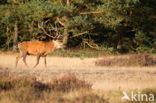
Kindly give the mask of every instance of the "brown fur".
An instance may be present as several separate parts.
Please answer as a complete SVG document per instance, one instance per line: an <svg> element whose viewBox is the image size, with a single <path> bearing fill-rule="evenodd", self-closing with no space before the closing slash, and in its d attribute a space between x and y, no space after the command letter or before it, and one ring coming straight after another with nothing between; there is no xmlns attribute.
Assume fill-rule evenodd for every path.
<svg viewBox="0 0 156 103"><path fill-rule="evenodd" d="M26 62L26 56L28 55L32 55L37 56L37 62L35 66L33 67L36 67L39 63L40 56L41 57L45 57L45 67L46 65L46 56L50 53L54 51L56 48L57 50L56 44L55 44L56 42L61 44L59 45L62 45L62 43L58 42L59 41L51 41L47 42L41 41L28 41L26 42L27 41L20 43L19 42L18 46L20 54L16 59L16 63L15 67L17 67L17 66L19 59L23 57L23 61L28 68L28 66Z"/></svg>
<svg viewBox="0 0 156 103"><path fill-rule="evenodd" d="M23 52L27 51L28 54L37 56L38 55L42 55L43 56L48 54L52 52L52 50L53 52L55 48L54 47L54 42L52 41L48 42L38 41L31 41L27 42L23 42L19 44L18 45L19 50Z"/></svg>

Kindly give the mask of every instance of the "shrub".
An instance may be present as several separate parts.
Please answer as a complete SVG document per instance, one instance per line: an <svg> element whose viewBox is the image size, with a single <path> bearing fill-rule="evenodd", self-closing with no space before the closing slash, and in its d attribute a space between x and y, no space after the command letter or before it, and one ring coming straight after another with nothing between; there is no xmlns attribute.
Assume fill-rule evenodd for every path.
<svg viewBox="0 0 156 103"><path fill-rule="evenodd" d="M109 59L105 59L97 60L95 63L95 65L100 66L155 66L156 64L156 59L153 57L147 54L135 54L130 56L128 57L130 58L119 58Z"/></svg>
<svg viewBox="0 0 156 103"><path fill-rule="evenodd" d="M95 63L96 65L101 66L124 66L125 64L125 60L127 59L119 58L117 59L108 59L104 60L106 59L97 60Z"/></svg>
<svg viewBox="0 0 156 103"><path fill-rule="evenodd" d="M156 96L156 89L153 89L147 88L141 91L143 92L141 93L145 94L149 95L150 94L154 94L152 95Z"/></svg>
<svg viewBox="0 0 156 103"><path fill-rule="evenodd" d="M86 89L90 89L91 88L91 84L85 82L85 81L78 79L75 75L71 74L67 74L69 75L66 75L62 77L57 79L53 79L52 82L48 83L43 83L35 80L37 79L33 77L16 77L10 76L12 77L7 77L4 75L6 77L0 78L0 90L5 90L18 89L22 87L25 88L25 87L28 88L26 87L32 88L36 90L42 91L45 90L51 90L56 91L67 92L80 89L82 88ZM5 74L6 73L2 73L0 74Z"/></svg>
<svg viewBox="0 0 156 103"><path fill-rule="evenodd" d="M85 95L75 98L77 99L73 99L75 100L71 102L74 103L108 103L108 101L101 97L96 94L92 93L87 95L83 96Z"/></svg>
<svg viewBox="0 0 156 103"><path fill-rule="evenodd" d="M156 60L151 56L147 54L136 54L131 56L130 56L128 61L128 65L129 65L136 66L134 65L139 66L152 66L156 65Z"/></svg>
<svg viewBox="0 0 156 103"><path fill-rule="evenodd" d="M156 89L154 87L153 89L149 88L144 88L146 89L141 90L140 94L146 94L149 98L151 93L153 96L154 94L154 99L156 96ZM155 103L156 101L156 100L152 101L126 101L123 103ZM146 97L143 97L144 100L146 100ZM140 97L142 98L141 95Z"/></svg>
<svg viewBox="0 0 156 103"><path fill-rule="evenodd" d="M96 94L92 92L91 87L91 85L82 80L78 79L75 75L71 74L68 74L60 78L56 79L52 79L52 82L48 83L44 83L37 81L38 80L34 77L19 77L6 71L0 71L0 74L4 74L2 75L0 75L2 78L0 78L0 103L44 103L51 103L49 102L58 103L108 103L106 99L105 101L105 98ZM71 99L69 95L72 95L69 93L75 93L74 97Z"/></svg>
<svg viewBox="0 0 156 103"><path fill-rule="evenodd" d="M90 89L91 88L91 84L87 83L86 82L79 79L74 75L73 74L69 74L64 76L63 77L58 79L54 79L51 85L52 85L52 89L55 90L60 91L67 92L80 89L82 88L86 89Z"/></svg>
<svg viewBox="0 0 156 103"><path fill-rule="evenodd" d="M32 88L36 90L41 90L39 91L50 89L49 86L40 82L36 81L36 78L32 77L17 77L13 75L9 75L10 76L6 77L7 76L0 78L0 90L6 90L4 91L9 90L23 88ZM3 74L5 74L4 72Z"/></svg>

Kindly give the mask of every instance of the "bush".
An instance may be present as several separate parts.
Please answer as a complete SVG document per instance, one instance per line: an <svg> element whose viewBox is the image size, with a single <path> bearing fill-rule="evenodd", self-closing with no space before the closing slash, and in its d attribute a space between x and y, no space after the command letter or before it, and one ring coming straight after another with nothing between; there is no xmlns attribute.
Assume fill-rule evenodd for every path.
<svg viewBox="0 0 156 103"><path fill-rule="evenodd" d="M85 89L90 89L91 87L92 86L88 83L86 83L86 82L79 79L74 75L73 74L69 74L64 76L63 77L58 79L54 79L52 83L51 84L52 89L58 91L67 92L80 89L82 88Z"/></svg>
<svg viewBox="0 0 156 103"><path fill-rule="evenodd" d="M78 97L71 103L108 103L108 101L107 101L103 98L102 98L99 96L93 93L89 94L84 96Z"/></svg>
<svg viewBox="0 0 156 103"><path fill-rule="evenodd" d="M83 80L79 80L76 76L72 74L69 74L64 76L61 78L51 80L53 81L49 83L43 83L38 81L37 82L35 77L15 77L11 76L7 77L6 76L0 79L0 90L5 90L18 89L22 87L23 88L32 88L39 91L48 90L59 91L63 92L67 92L80 89L82 88L86 89L90 89L91 88L91 84L87 83L84 81ZM5 74L4 72L0 74Z"/></svg>
<svg viewBox="0 0 156 103"><path fill-rule="evenodd" d="M141 90L140 94L146 94L149 98L151 93L153 96L154 94L154 99L156 95L156 89L154 87L153 89L149 88L144 88L146 89ZM127 101L123 103L155 103L156 101L156 100L152 101ZM146 97L145 97L142 99L146 100Z"/></svg>
<svg viewBox="0 0 156 103"><path fill-rule="evenodd" d="M155 66L156 64L156 59L153 57L147 54L135 54L130 56L128 57L130 58L119 58L109 59L105 59L97 60L95 63L95 65L100 66Z"/></svg>
<svg viewBox="0 0 156 103"><path fill-rule="evenodd" d="M0 70L0 74L4 74L2 75L0 75L2 78L0 78L0 103L51 103L49 102L58 103L108 103L106 99L101 96L98 95L92 92L91 87L91 85L82 80L78 79L75 75L71 74L68 74L62 77L57 79L53 79L52 82L48 83L43 83L36 80L36 78L32 77L19 77L6 71ZM70 95L72 94L72 99L71 99ZM76 94L73 95L73 92L74 93Z"/></svg>
<svg viewBox="0 0 156 103"><path fill-rule="evenodd" d="M156 61L155 58L154 58L151 56L147 54L135 54L137 55L133 55L129 57L128 64L128 65L132 66L130 65L135 66L152 66L156 65Z"/></svg>

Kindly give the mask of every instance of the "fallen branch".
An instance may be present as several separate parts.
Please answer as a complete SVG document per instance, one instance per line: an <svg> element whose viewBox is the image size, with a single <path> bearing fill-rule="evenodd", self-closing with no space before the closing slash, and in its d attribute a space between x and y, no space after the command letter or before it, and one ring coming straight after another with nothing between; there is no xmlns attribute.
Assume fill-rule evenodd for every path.
<svg viewBox="0 0 156 103"><path fill-rule="evenodd" d="M65 22L64 24L58 17L57 19L58 23L59 23L63 26L65 26Z"/></svg>
<svg viewBox="0 0 156 103"><path fill-rule="evenodd" d="M85 47L85 45L86 45L91 48L93 49L100 50L100 47L95 43L91 40L87 39L83 39L82 45Z"/></svg>
<svg viewBox="0 0 156 103"><path fill-rule="evenodd" d="M71 38L79 36L85 34L89 33L89 31L84 31L86 32L79 33L71 37Z"/></svg>
<svg viewBox="0 0 156 103"><path fill-rule="evenodd" d="M94 14L104 13L102 12L104 11L92 11L90 12L80 12L81 15Z"/></svg>

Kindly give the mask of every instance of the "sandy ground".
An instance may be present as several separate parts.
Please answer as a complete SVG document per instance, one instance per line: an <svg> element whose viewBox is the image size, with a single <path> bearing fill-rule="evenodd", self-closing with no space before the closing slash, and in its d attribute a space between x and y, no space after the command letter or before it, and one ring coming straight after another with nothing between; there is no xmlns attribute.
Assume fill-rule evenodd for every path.
<svg viewBox="0 0 156 103"><path fill-rule="evenodd" d="M123 90L139 89L148 88L153 88L156 84L156 67L99 67L94 65L95 60L99 59L97 58L86 58L82 59L78 58L58 57L47 57L47 62L48 67L46 68L45 69L42 57L40 63L36 68L27 68L26 68L21 59L19 62L18 68L15 69L14 67L16 55L10 55L0 54L0 67L4 68L8 68L9 71L14 73L20 76L30 76L28 75L34 76L40 81L48 82L54 78L63 76L64 74L73 73L78 77L85 80L93 85L93 89L98 90L102 90L106 91L122 89ZM36 63L36 58L31 56L27 56L27 62L29 65L31 67Z"/></svg>

